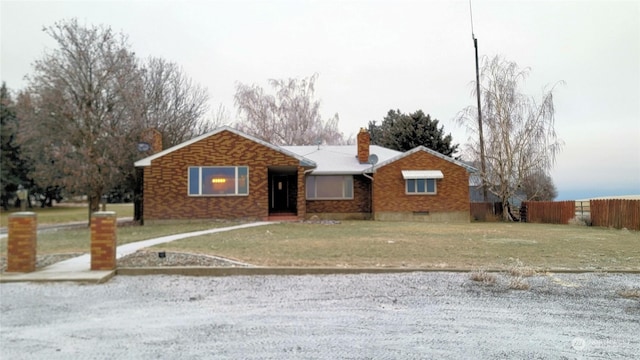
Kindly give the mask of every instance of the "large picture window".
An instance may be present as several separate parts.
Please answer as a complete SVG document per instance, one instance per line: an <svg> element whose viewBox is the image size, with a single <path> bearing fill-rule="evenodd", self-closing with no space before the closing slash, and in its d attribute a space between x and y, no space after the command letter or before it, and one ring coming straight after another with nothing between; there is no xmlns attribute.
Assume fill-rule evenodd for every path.
<svg viewBox="0 0 640 360"><path fill-rule="evenodd" d="M308 176L306 179L306 198L310 200L332 200L353 199L353 176Z"/></svg>
<svg viewBox="0 0 640 360"><path fill-rule="evenodd" d="M249 174L248 167L244 166L217 166L215 167L189 167L188 180L188 194L191 196L223 196L244 195L248 195Z"/></svg>

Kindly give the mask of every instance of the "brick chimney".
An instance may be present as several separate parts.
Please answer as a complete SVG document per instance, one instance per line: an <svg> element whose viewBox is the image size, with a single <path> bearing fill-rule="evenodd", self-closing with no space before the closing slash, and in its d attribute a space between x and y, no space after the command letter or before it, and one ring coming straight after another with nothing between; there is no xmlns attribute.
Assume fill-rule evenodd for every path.
<svg viewBox="0 0 640 360"><path fill-rule="evenodd" d="M370 140L370 135L365 128L361 128L357 136L357 158L361 164L368 163L369 156Z"/></svg>
<svg viewBox="0 0 640 360"><path fill-rule="evenodd" d="M150 153L155 154L163 150L162 145L162 135L160 131L154 128L148 128L143 135L143 141L149 143L150 147Z"/></svg>

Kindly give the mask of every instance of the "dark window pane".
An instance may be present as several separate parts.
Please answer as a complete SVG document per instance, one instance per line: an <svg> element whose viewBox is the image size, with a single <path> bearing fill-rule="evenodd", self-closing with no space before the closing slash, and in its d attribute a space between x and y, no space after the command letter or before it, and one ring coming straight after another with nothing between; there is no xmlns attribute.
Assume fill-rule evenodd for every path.
<svg viewBox="0 0 640 360"><path fill-rule="evenodd" d="M188 182L189 186L188 193L190 195L199 195L200 193L200 179L199 172L200 168L196 167L191 167L189 168L188 177Z"/></svg>
<svg viewBox="0 0 640 360"><path fill-rule="evenodd" d="M427 179L427 192L430 193L435 193L436 180L434 179Z"/></svg>
<svg viewBox="0 0 640 360"><path fill-rule="evenodd" d="M237 169L238 177L237 181L238 189L238 194L242 194L244 195L248 194L248 186L249 182L248 171L248 167L238 167Z"/></svg>
<svg viewBox="0 0 640 360"><path fill-rule="evenodd" d="M414 193L415 191L415 180L413 179L408 179L407 181L406 179L407 187L407 192L410 193Z"/></svg>

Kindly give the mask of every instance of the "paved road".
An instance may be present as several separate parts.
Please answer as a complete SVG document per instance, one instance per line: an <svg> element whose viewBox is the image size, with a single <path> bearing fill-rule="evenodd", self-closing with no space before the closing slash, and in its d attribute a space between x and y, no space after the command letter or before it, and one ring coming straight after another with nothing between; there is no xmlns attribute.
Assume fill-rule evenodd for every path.
<svg viewBox="0 0 640 360"><path fill-rule="evenodd" d="M161 276L133 277L119 276L104 285L80 285L72 283L22 284L0 284L0 345L3 358L40 359L130 359L191 359L214 358L226 359L339 358L359 359L466 358L480 359L541 358L633 358L640 353L640 300L617 297L616 290L640 287L638 275L558 274L527 279L533 287L527 291L508 290L508 276L502 275L496 285L490 286L472 282L465 273L412 273L407 274L306 276L200 277Z"/></svg>

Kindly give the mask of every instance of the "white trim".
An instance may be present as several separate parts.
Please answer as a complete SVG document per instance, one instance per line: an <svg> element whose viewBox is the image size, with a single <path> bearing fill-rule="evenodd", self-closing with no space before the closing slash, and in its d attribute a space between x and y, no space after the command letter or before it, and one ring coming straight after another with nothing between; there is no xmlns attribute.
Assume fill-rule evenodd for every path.
<svg viewBox="0 0 640 360"><path fill-rule="evenodd" d="M379 163L364 170L363 172L370 173L374 173L380 168L390 164L405 157L413 154L420 151L426 152L434 156L457 165L464 168L468 171L466 172L475 173L479 170L462 162L454 159L450 157L428 148L424 146L418 146L406 152L400 154L396 156L385 161Z"/></svg>
<svg viewBox="0 0 640 360"><path fill-rule="evenodd" d="M405 180L405 194L408 195L437 195L437 179L426 179L423 178L419 179L409 179ZM417 189L417 181L420 180L425 180L425 191L423 192L418 192ZM415 182L415 190L417 191L411 192L408 191L408 184L410 180L414 180ZM433 181L433 192L429 192L428 189L428 184L429 180Z"/></svg>
<svg viewBox="0 0 640 360"><path fill-rule="evenodd" d="M239 130L226 126L222 126L208 133L199 136L150 156L137 161L134 164L135 167L145 167L150 166L152 161L163 156L175 151L222 132L227 131L267 147L281 153L299 160L302 166L314 168L317 167L316 163L304 157L282 148L241 132Z"/></svg>
<svg viewBox="0 0 640 360"><path fill-rule="evenodd" d="M438 170L401 170L404 180L411 179L443 179L444 177L442 171Z"/></svg>

